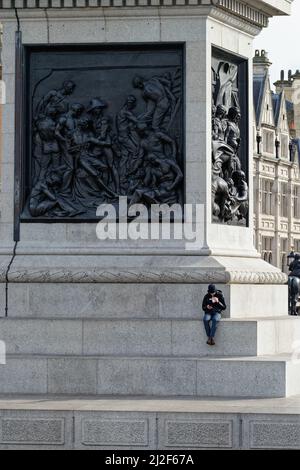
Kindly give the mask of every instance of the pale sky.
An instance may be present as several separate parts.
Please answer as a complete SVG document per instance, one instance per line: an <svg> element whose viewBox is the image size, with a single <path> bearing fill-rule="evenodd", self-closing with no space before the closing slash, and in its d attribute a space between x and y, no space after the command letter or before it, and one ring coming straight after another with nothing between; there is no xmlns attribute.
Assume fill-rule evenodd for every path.
<svg viewBox="0 0 300 470"><path fill-rule="evenodd" d="M270 20L269 27L263 30L255 40L254 45L255 49L265 49L268 53L270 61L274 64L271 67L271 81L272 83L280 78L280 71L284 69L287 77L288 70L292 69L293 74L298 68L300 71L300 0L294 0L292 7L292 15L289 17L276 17Z"/></svg>

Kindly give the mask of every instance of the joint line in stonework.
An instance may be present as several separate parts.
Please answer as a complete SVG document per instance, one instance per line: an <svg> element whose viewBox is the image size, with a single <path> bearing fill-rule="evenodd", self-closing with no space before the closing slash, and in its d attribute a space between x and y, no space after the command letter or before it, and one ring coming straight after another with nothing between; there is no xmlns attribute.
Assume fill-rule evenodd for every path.
<svg viewBox="0 0 300 470"><path fill-rule="evenodd" d="M47 42L49 45L50 41L50 31L49 20L48 9L46 8L44 8L45 18L46 18L47 32Z"/></svg>
<svg viewBox="0 0 300 470"><path fill-rule="evenodd" d="M9 273L14 260L16 255L16 251L18 242L16 241L14 246L13 251L12 257L6 271L5 280L5 316L7 319L8 315L8 308L9 304L8 299L8 293L9 277Z"/></svg>
<svg viewBox="0 0 300 470"><path fill-rule="evenodd" d="M17 31L20 32L20 21L18 13L18 9L17 8L13 9L15 10L15 14L17 22L17 27L18 27Z"/></svg>

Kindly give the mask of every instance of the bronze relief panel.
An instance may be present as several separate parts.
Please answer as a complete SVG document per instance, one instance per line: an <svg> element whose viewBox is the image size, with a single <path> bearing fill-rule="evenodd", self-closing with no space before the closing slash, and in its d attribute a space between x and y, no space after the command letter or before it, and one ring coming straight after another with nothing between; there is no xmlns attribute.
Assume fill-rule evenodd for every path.
<svg viewBox="0 0 300 470"><path fill-rule="evenodd" d="M91 220L96 219L96 209L102 203L111 203L117 207L119 196L127 196L129 205L140 202L146 205L184 203L184 144L183 121L184 98L183 89L183 49L181 45L137 46L123 46L101 47L33 47L26 49L25 126L26 135L22 219L30 221Z"/></svg>

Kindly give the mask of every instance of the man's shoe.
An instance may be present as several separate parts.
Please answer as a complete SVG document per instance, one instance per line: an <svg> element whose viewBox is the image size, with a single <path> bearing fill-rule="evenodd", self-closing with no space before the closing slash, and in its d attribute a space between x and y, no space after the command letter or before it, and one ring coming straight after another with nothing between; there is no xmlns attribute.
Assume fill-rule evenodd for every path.
<svg viewBox="0 0 300 470"><path fill-rule="evenodd" d="M211 340L210 345L214 346L216 344L213 338L211 338Z"/></svg>
<svg viewBox="0 0 300 470"><path fill-rule="evenodd" d="M211 338L208 338L207 344L210 345L211 345Z"/></svg>

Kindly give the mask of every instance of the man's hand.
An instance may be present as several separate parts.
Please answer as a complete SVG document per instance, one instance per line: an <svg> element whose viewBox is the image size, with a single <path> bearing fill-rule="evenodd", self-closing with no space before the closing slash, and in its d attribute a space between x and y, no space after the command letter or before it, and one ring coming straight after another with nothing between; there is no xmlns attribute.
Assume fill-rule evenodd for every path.
<svg viewBox="0 0 300 470"><path fill-rule="evenodd" d="M216 297L212 297L212 299L211 299L213 303L219 303L219 299Z"/></svg>
<svg viewBox="0 0 300 470"><path fill-rule="evenodd" d="M213 309L212 305L207 305L207 309L210 310L212 310Z"/></svg>

